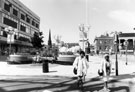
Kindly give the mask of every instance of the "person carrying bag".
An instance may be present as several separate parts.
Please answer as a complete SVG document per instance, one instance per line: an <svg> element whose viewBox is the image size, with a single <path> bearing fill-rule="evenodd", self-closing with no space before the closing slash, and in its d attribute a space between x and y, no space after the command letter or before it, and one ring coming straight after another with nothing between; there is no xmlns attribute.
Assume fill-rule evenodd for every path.
<svg viewBox="0 0 135 92"><path fill-rule="evenodd" d="M103 77L104 85L104 89L106 90L110 90L108 88L108 84L109 78L111 71L111 62L108 54L105 54L104 59L105 59L102 63Z"/></svg>
<svg viewBox="0 0 135 92"><path fill-rule="evenodd" d="M84 51L80 51L80 53L78 57L77 56L73 64L74 69L73 67L74 74L76 74L79 78L79 76L83 77L81 76L86 76L88 67L89 67L87 59L85 57L85 52Z"/></svg>

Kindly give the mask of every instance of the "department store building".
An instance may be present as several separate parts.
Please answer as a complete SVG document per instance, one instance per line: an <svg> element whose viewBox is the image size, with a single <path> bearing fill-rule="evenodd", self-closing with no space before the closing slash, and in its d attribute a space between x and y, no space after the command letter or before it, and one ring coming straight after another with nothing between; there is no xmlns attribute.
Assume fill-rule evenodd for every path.
<svg viewBox="0 0 135 92"><path fill-rule="evenodd" d="M37 32L37 34L40 30L39 25L40 27L40 17L38 16L28 8L22 3L18 0L0 0L0 52L8 51L9 47L9 43L7 43L7 35L8 35L6 31L5 32L5 28L9 27L9 26L13 28L15 30L17 30L17 33L15 33L14 40L15 38L14 42L11 43L12 52L23 52L27 50L30 50L32 48L31 39L32 38L34 33Z"/></svg>

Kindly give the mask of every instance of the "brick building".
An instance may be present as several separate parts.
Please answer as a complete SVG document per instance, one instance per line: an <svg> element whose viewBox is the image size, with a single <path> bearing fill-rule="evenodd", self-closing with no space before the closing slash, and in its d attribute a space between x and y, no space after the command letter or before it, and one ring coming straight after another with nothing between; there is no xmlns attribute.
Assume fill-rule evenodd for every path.
<svg viewBox="0 0 135 92"><path fill-rule="evenodd" d="M94 41L95 45L95 51L96 53L100 53L109 52L110 48L111 49L113 50L114 48L114 44L113 43L114 37L110 37L109 35L101 35L100 37L96 37Z"/></svg>
<svg viewBox="0 0 135 92"><path fill-rule="evenodd" d="M134 52L135 48L135 33L123 33L119 34L119 46L120 50L125 52L126 51L126 47L125 43L127 40L127 51L130 52Z"/></svg>

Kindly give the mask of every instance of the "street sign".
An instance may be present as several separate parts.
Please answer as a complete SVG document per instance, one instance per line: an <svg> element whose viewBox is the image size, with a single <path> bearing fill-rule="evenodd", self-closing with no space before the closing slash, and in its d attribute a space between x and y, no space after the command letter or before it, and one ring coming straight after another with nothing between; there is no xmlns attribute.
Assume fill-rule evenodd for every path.
<svg viewBox="0 0 135 92"><path fill-rule="evenodd" d="M7 43L14 43L14 34L10 35L12 34L8 34L7 39Z"/></svg>
<svg viewBox="0 0 135 92"><path fill-rule="evenodd" d="M81 31L80 32L80 38L82 38L86 39L87 37L87 32Z"/></svg>

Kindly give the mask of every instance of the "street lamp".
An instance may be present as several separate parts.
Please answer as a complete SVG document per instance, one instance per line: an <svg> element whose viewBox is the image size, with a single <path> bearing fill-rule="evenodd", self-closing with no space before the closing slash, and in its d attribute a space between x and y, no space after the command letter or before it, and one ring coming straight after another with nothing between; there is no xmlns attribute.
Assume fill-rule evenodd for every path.
<svg viewBox="0 0 135 92"><path fill-rule="evenodd" d="M9 54L11 54L11 44L12 40L11 42L12 38L12 35L13 37L15 33L17 33L17 29L13 29L13 28L9 26L10 27L5 28L6 33L8 34L7 41L9 44ZM15 38L13 38L13 39L14 39Z"/></svg>
<svg viewBox="0 0 135 92"><path fill-rule="evenodd" d="M116 50L115 52L116 60L115 67L116 69L115 68L116 72L116 76L118 76L118 59L117 55L118 51L118 35L116 31L115 34L115 38L114 42Z"/></svg>
<svg viewBox="0 0 135 92"><path fill-rule="evenodd" d="M126 64L125 62L126 66L128 64L127 53L128 42L127 39L124 43L124 44L126 48Z"/></svg>
<svg viewBox="0 0 135 92"><path fill-rule="evenodd" d="M83 40L83 45L82 48L84 52L84 33L85 27L84 29L84 24L82 24L79 26L79 31L80 29L81 33Z"/></svg>
<svg viewBox="0 0 135 92"><path fill-rule="evenodd" d="M81 37L83 42L83 46L82 47L83 51L85 51L85 44L84 43L86 39L88 42L88 34L90 27L91 26L87 25L81 24L80 26L79 24L79 29L81 32Z"/></svg>

